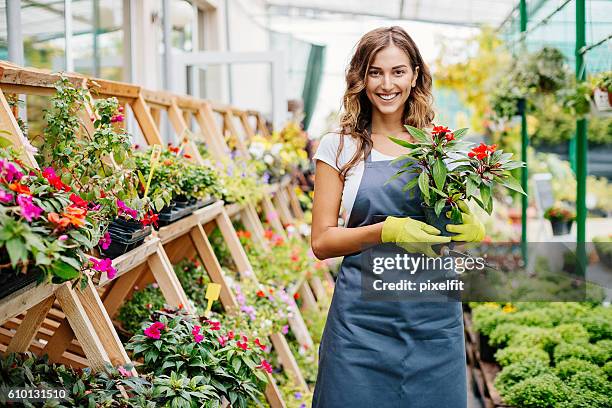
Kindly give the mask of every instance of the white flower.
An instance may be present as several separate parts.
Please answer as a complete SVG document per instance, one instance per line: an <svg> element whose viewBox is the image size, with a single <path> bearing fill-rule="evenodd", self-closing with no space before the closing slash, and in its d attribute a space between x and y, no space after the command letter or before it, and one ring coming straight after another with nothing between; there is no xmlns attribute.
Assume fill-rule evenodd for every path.
<svg viewBox="0 0 612 408"><path fill-rule="evenodd" d="M256 158L261 158L265 152L265 147L262 143L254 142L249 146L249 152Z"/></svg>
<svg viewBox="0 0 612 408"><path fill-rule="evenodd" d="M266 164L271 165L274 161L274 157L269 154L266 154L263 158L263 159Z"/></svg>
<svg viewBox="0 0 612 408"><path fill-rule="evenodd" d="M271 148L270 150L271 154L276 155L278 155L281 151L283 147L283 144L281 143L275 143Z"/></svg>

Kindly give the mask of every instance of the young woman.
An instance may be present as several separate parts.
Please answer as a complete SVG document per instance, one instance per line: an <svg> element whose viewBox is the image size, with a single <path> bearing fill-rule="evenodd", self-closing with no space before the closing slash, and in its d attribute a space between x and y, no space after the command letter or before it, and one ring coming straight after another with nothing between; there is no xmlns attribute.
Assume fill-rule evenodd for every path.
<svg viewBox="0 0 612 408"><path fill-rule="evenodd" d="M344 111L339 132L325 135L314 157L316 168L312 231L312 249L319 259L344 256L337 281L319 352L319 371L314 393L313 408L399 407L404 408L466 408L467 402L466 364L461 302L369 301L361 299L361 252L364 246L388 242L407 244L431 255L431 244L450 242L451 238L440 235L440 231L418 220L423 215L418 194L401 191L409 177L408 173L392 182L384 184L397 170L399 165L390 161L408 150L387 139L389 135L411 141L404 124L422 128L430 128L435 114L432 109L431 76L414 41L401 27L378 28L364 35L358 44L346 73L347 88L343 99ZM480 241L484 235L482 224L462 205L464 225L448 226L449 231L458 233L452 239L463 241ZM338 215L342 205L347 214L345 227L338 227Z"/></svg>

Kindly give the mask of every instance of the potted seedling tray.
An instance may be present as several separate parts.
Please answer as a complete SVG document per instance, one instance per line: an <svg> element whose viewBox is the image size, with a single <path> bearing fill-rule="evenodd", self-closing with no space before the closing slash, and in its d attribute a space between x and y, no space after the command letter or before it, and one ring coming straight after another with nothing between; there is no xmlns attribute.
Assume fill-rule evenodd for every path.
<svg viewBox="0 0 612 408"><path fill-rule="evenodd" d="M101 250L102 254L113 259L141 245L146 237L151 234L152 230L151 226L143 226L139 221L133 220L128 220L121 218L116 218L111 224L108 229L111 239L111 243L107 250Z"/></svg>
<svg viewBox="0 0 612 408"><path fill-rule="evenodd" d="M194 211L193 206L188 204L188 202L172 202L170 206L163 209L159 214L158 223L160 227L166 226L183 218L189 215Z"/></svg>
<svg viewBox="0 0 612 408"><path fill-rule="evenodd" d="M40 270L34 270L24 273L15 272L11 267L7 269L0 269L0 299L1 299L21 289L38 280L40 274Z"/></svg>

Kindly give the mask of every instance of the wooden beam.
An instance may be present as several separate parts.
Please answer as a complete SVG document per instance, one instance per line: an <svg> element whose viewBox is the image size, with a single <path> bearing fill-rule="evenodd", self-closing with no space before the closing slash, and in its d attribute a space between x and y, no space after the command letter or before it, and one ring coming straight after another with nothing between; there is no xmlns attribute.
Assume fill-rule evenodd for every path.
<svg viewBox="0 0 612 408"><path fill-rule="evenodd" d="M156 144L160 145L164 145L160 134L157 128L145 101L142 95L139 95L134 101L131 106L135 117L140 126L143 135L146 141L150 145Z"/></svg>
<svg viewBox="0 0 612 408"><path fill-rule="evenodd" d="M21 324L17 329L15 334L8 345L7 352L16 352L18 353L27 351L38 330L55 300L54 296L49 296L34 307L28 310L26 317L22 320Z"/></svg>
<svg viewBox="0 0 612 408"><path fill-rule="evenodd" d="M2 129L8 132L8 134L0 134L0 136L8 138L13 144L19 155L19 158L26 164L35 168L39 168L32 152L27 148L30 144L26 137L21 130L1 89L0 91L0 125Z"/></svg>

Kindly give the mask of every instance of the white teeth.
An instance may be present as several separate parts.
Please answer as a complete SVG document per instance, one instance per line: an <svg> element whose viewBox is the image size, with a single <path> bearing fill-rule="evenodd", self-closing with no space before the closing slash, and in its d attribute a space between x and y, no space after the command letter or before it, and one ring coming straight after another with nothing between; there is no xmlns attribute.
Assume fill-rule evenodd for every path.
<svg viewBox="0 0 612 408"><path fill-rule="evenodd" d="M380 97L385 100L390 100L396 97L400 93L396 93L394 94L379 94Z"/></svg>

